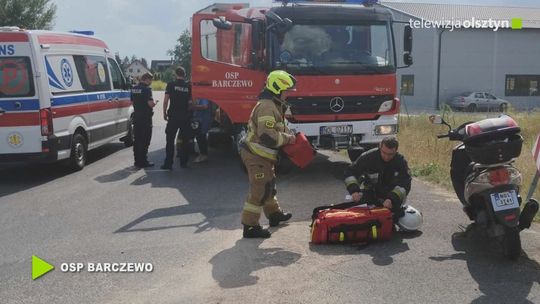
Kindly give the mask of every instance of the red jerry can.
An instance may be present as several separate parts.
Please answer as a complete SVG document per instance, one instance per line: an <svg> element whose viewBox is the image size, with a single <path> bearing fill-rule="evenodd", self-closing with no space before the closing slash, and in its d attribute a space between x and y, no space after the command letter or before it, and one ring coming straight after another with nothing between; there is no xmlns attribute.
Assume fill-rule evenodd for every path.
<svg viewBox="0 0 540 304"><path fill-rule="evenodd" d="M303 133L300 132L296 134L296 140L295 144L287 145L283 147L283 150L290 160L298 167L303 168L307 166L314 158L316 154L316 151Z"/></svg>

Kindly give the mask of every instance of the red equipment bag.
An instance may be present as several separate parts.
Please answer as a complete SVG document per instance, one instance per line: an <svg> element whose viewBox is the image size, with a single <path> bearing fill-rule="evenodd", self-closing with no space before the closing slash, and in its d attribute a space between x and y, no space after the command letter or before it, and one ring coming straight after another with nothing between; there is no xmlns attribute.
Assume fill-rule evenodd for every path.
<svg viewBox="0 0 540 304"><path fill-rule="evenodd" d="M315 244L334 243L366 243L377 240L391 240L393 229L393 214L389 209L380 207L349 207L352 203L339 204L340 205L315 208L312 219L311 234L311 242Z"/></svg>
<svg viewBox="0 0 540 304"><path fill-rule="evenodd" d="M303 133L300 132L296 134L296 140L295 144L286 145L283 147L283 151L294 164L299 167L302 168L306 167L314 158L316 153L314 148Z"/></svg>

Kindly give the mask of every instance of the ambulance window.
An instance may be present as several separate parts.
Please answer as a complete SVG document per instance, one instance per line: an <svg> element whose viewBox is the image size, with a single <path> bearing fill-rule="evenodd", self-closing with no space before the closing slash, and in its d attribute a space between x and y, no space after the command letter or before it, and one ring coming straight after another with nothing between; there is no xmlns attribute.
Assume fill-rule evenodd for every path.
<svg viewBox="0 0 540 304"><path fill-rule="evenodd" d="M35 95L32 72L29 57L4 57L0 59L0 98L11 97L26 97Z"/></svg>
<svg viewBox="0 0 540 304"><path fill-rule="evenodd" d="M236 65L244 67L250 67L252 62L251 57L251 51L252 47L251 38L251 24L233 22L231 30L224 30L216 28L213 24L211 20L202 20L200 26L201 37L200 38L202 57L209 60Z"/></svg>
<svg viewBox="0 0 540 304"><path fill-rule="evenodd" d="M106 91L111 90L110 83L109 74L105 57L93 56L74 56L76 67L83 87L87 92Z"/></svg>
<svg viewBox="0 0 540 304"><path fill-rule="evenodd" d="M117 64L114 60L109 58L108 60L111 68L111 76L113 83L113 88L119 90L120 90L124 87L125 81L119 68Z"/></svg>

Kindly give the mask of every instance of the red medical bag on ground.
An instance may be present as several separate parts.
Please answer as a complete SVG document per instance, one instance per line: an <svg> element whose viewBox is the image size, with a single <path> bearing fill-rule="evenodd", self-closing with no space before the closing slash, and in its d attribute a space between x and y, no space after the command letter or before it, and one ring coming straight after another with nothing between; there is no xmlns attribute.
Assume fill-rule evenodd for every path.
<svg viewBox="0 0 540 304"><path fill-rule="evenodd" d="M316 152L313 147L304 134L300 132L296 134L296 140L295 144L287 145L283 146L283 150L290 160L297 166L301 168L305 167L315 158Z"/></svg>
<svg viewBox="0 0 540 304"><path fill-rule="evenodd" d="M389 209L380 207L347 207L356 203L346 203L341 205L320 207L314 209L312 220L311 235L311 243L318 244L332 243L336 244L345 243L366 243L377 240L391 240L393 229L393 217L392 213Z"/></svg>

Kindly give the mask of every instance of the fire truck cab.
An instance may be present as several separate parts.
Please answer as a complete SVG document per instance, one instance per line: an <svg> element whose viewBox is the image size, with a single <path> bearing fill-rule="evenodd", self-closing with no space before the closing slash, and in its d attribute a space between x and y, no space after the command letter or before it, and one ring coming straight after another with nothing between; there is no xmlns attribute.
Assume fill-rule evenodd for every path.
<svg viewBox="0 0 540 304"><path fill-rule="evenodd" d="M286 114L289 128L295 132L303 132L316 148L349 149L350 154L357 147L375 146L385 136L395 134L398 130L397 119L400 103L396 95L396 56L391 13L383 8L344 4L331 4L300 4L296 3L268 8L251 8L244 4L214 4L198 12L193 16L192 43L192 71L193 99L208 99L220 108L222 128L237 138L241 137L252 109L263 86L268 72L279 69L286 70L298 79L297 88L288 99L290 107ZM412 37L410 27L404 27L404 64L411 65Z"/></svg>

